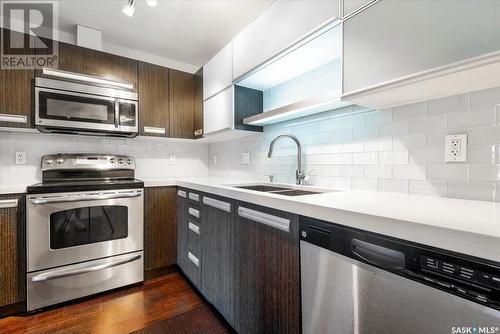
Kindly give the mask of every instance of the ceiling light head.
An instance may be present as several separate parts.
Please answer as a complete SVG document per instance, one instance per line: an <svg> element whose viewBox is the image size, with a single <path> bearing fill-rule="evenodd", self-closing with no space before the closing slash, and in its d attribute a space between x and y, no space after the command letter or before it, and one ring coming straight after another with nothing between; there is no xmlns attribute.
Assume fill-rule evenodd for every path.
<svg viewBox="0 0 500 334"><path fill-rule="evenodd" d="M152 7L156 7L156 6L158 3L158 1L156 0L147 0L147 2L148 6Z"/></svg>
<svg viewBox="0 0 500 334"><path fill-rule="evenodd" d="M122 12L126 15L130 17L134 16L135 8L136 1L134 0L129 0L127 4L123 7Z"/></svg>

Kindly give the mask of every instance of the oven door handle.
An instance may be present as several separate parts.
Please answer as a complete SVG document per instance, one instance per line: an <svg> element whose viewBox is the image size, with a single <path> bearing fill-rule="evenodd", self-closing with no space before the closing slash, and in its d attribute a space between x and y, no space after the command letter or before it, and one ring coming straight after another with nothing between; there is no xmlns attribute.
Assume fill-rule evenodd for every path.
<svg viewBox="0 0 500 334"><path fill-rule="evenodd" d="M118 199L125 198L132 198L141 196L143 192L132 192L128 193L122 192L123 193L117 193L111 194L107 194L91 195L91 194L80 196L62 196L46 198L40 197L42 198L30 198L30 202L34 204L64 203L67 202L92 201L95 200Z"/></svg>
<svg viewBox="0 0 500 334"><path fill-rule="evenodd" d="M129 263L140 259L142 255L135 255L128 258L107 263L98 265L94 265L73 270L56 271L40 274L33 277L30 279L34 282L41 282L50 280L78 275L97 271L102 270L120 265Z"/></svg>
<svg viewBox="0 0 500 334"><path fill-rule="evenodd" d="M119 103L119 99L115 99L114 111L115 123L115 128L117 128L118 129L120 125L120 112Z"/></svg>

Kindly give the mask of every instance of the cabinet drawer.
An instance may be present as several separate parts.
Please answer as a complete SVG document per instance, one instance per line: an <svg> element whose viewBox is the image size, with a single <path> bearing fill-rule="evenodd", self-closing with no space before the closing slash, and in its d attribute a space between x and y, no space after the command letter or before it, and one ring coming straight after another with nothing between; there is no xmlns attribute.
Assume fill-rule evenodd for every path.
<svg viewBox="0 0 500 334"><path fill-rule="evenodd" d="M189 192L188 196L190 201L197 203L200 201L200 197L199 193L193 192Z"/></svg>
<svg viewBox="0 0 500 334"><path fill-rule="evenodd" d="M201 289L201 260L198 255L188 251L187 256L187 270L186 274L191 281L194 285Z"/></svg>
<svg viewBox="0 0 500 334"><path fill-rule="evenodd" d="M192 252L192 253L197 255L200 254L200 237L199 232L200 234L200 228L198 224L192 221L191 220L188 224L188 251Z"/></svg>
<svg viewBox="0 0 500 334"><path fill-rule="evenodd" d="M201 209L200 211L199 207L190 205L188 209L188 213L191 220L192 218L196 219L200 219L201 217Z"/></svg>

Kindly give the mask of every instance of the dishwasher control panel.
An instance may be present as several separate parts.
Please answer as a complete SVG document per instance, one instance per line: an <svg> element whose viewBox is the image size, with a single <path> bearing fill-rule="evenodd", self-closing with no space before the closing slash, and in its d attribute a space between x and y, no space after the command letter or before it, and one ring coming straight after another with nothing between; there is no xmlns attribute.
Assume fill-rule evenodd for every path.
<svg viewBox="0 0 500 334"><path fill-rule="evenodd" d="M304 241L358 261L389 271L393 273L424 284L496 309L500 311L500 264L470 256L407 241L327 222L317 220L305 217L300 217L300 239Z"/></svg>

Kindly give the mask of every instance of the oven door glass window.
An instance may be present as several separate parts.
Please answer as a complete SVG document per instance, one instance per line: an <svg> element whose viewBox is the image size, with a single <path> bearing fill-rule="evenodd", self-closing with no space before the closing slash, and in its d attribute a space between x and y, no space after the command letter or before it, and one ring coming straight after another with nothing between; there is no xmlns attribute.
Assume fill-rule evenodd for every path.
<svg viewBox="0 0 500 334"><path fill-rule="evenodd" d="M102 98L90 95L82 95L80 96L41 91L39 93L39 113L41 118L45 119L49 119L106 124L115 124L115 100Z"/></svg>
<svg viewBox="0 0 500 334"><path fill-rule="evenodd" d="M128 236L128 208L125 206L94 206L88 207L78 208L55 212L50 215L50 249L58 249L107 241L125 238Z"/></svg>

